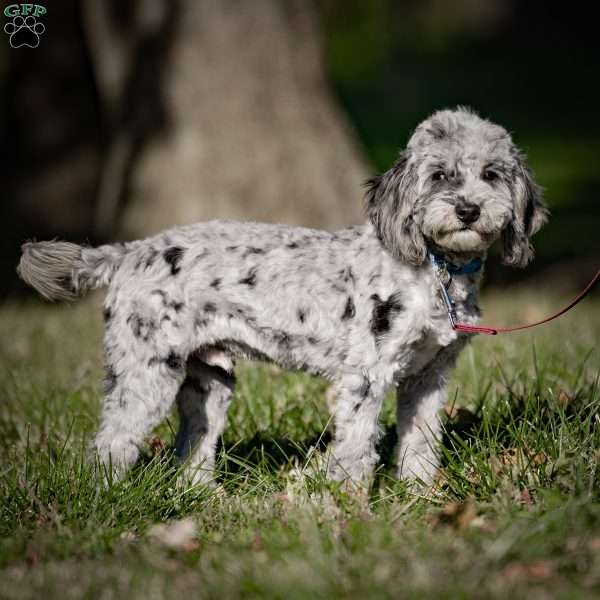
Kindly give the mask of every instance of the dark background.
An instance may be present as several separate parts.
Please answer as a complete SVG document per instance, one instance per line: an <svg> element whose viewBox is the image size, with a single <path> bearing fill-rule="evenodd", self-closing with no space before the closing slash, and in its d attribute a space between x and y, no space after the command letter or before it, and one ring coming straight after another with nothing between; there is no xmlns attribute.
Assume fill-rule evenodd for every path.
<svg viewBox="0 0 600 600"><path fill-rule="evenodd" d="M99 44L93 1L46 2L45 31L37 48L10 48L6 34L0 39L1 171L3 185L0 219L0 296L9 297L24 291L14 274L22 240L57 237L92 243L147 234L186 220L226 216L279 221L332 228L359 219L360 181L370 172L387 169L415 126L434 110L465 104L507 128L527 154L553 214L550 224L536 237L537 261L523 273L490 264L489 279L493 285L525 279L565 289L580 286L598 268L600 211L599 49L597 23L588 4L507 0L409 1L323 0L316 3L276 0L209 0L195 4L188 0L145 0L103 3L112 34ZM213 162L206 166L197 158L198 180L182 175L197 192L195 212L182 212L172 203L181 202L163 181L178 181L177 167L159 157L172 155L170 132L186 128L208 147ZM106 166L122 138L128 150L119 172L111 217L99 228L99 189L113 176ZM117 94L100 77L105 50L112 53L111 39L125 41L119 59L127 65ZM194 55L213 58L181 76L195 91L194 101L179 102L168 86L185 95L187 88L173 84L173 74ZM244 140L268 138L274 140L236 153L236 138L249 128ZM149 163L159 168L139 167L162 144L166 149ZM290 54L284 69L270 69L282 61L278 43ZM233 97L237 104L230 114L218 109ZM230 195L213 203L221 182ZM287 115L312 126L297 131ZM219 27L230 32L233 22L243 33L219 35ZM187 38L183 32L192 18L199 20ZM203 188L206 179L221 168L210 188ZM332 187L326 172L335 172L338 183ZM245 169L258 153L265 160ZM305 200L317 196L323 190L316 206ZM314 162L308 166L301 161L310 154ZM154 217L146 224L142 218L146 212ZM232 75L215 76L227 68ZM347 189L357 190L350 200Z"/></svg>
<svg viewBox="0 0 600 600"><path fill-rule="evenodd" d="M497 283L531 276L532 272L546 271L551 280L555 275L572 281L589 278L600 264L600 125L599 114L600 94L598 25L588 4L578 2L564 3L527 1L469 2L356 2L330 3L325 11L329 46L329 67L339 95L361 135L371 162L385 170L417 121L438 108L465 104L506 127L526 152L553 214L550 224L536 237L537 259L524 273L500 268L495 262L490 278Z"/></svg>

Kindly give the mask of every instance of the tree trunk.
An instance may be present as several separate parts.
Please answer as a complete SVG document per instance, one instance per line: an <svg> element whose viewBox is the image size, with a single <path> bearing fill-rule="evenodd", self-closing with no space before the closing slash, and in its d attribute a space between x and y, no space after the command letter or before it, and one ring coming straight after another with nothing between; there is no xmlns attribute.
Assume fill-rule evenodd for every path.
<svg viewBox="0 0 600 600"><path fill-rule="evenodd" d="M126 203L120 224L121 234L131 238L151 234L168 226L216 218L248 219L329 228L361 222L361 184L368 172L353 134L333 98L324 70L321 37L313 5L306 0L183 0L175 6L176 16L169 49L161 66L160 97L165 126L141 146L128 178Z"/></svg>

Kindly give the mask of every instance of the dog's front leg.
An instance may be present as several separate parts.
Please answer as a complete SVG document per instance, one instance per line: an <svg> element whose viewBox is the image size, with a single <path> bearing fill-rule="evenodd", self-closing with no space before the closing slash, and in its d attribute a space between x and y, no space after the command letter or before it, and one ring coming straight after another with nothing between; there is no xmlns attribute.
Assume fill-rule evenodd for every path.
<svg viewBox="0 0 600 600"><path fill-rule="evenodd" d="M337 399L334 412L335 436L328 472L329 477L336 481L348 481L354 484L368 483L379 457L376 451L376 444L380 436L379 418L384 392L379 389L365 376L347 379L335 387Z"/></svg>
<svg viewBox="0 0 600 600"><path fill-rule="evenodd" d="M397 390L397 430L398 436L397 459L397 477L410 481L419 480L427 485L432 483L438 467L439 459L438 444L441 431L439 412L446 402L447 394L445 373L429 373L429 376L409 380L400 385Z"/></svg>

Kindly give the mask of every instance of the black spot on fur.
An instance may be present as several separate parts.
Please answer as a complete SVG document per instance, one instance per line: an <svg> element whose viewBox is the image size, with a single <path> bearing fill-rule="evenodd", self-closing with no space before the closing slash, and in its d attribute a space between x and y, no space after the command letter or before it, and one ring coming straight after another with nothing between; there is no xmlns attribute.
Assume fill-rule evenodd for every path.
<svg viewBox="0 0 600 600"><path fill-rule="evenodd" d="M109 323L111 320L113 316L111 308L109 306L105 306L103 310L103 319L105 323Z"/></svg>
<svg viewBox="0 0 600 600"><path fill-rule="evenodd" d="M180 264L184 251L181 247L177 246L173 246L164 250L163 256L166 262L170 265L171 269L171 274L175 275L180 272Z"/></svg>
<svg viewBox="0 0 600 600"><path fill-rule="evenodd" d="M212 314L216 312L217 311L217 307L215 303L211 302L206 302L203 307L203 310L207 313Z"/></svg>
<svg viewBox="0 0 600 600"><path fill-rule="evenodd" d="M389 331L394 314L403 310L404 306L400 300L400 294L396 292L390 295L388 299L384 301L376 294L370 296L374 303L370 325L371 331L377 341L380 337Z"/></svg>
<svg viewBox="0 0 600 600"><path fill-rule="evenodd" d="M147 319L133 312L127 319L126 323L130 326L134 336L138 339L140 339L146 342L152 337L156 328L156 324L151 319Z"/></svg>
<svg viewBox="0 0 600 600"><path fill-rule="evenodd" d="M194 263L198 263L199 262L205 258L210 255L210 251L206 248L202 248L193 258Z"/></svg>
<svg viewBox="0 0 600 600"><path fill-rule="evenodd" d="M291 242L287 244L286 243L286 247L290 249L295 249L299 248L299 244L296 242Z"/></svg>
<svg viewBox="0 0 600 600"><path fill-rule="evenodd" d="M314 337L310 336L307 339L307 340L311 345L315 345L318 343L318 339Z"/></svg>
<svg viewBox="0 0 600 600"><path fill-rule="evenodd" d="M130 326L135 337L138 338L141 336L142 320L140 316L136 314L131 314L126 321Z"/></svg>
<svg viewBox="0 0 600 600"><path fill-rule="evenodd" d="M156 259L159 254L159 251L153 247L150 247L147 255L144 262L144 270L146 270L151 267L152 267Z"/></svg>
<svg viewBox="0 0 600 600"><path fill-rule="evenodd" d="M194 321L194 326L201 329L206 327L209 323L210 322L208 318L204 317L196 317Z"/></svg>
<svg viewBox="0 0 600 600"><path fill-rule="evenodd" d="M162 298L162 302L164 307L172 309L176 312L180 312L184 307L184 303L180 301L170 301L168 295L164 291L159 289L156 289L151 292L151 295L158 295Z"/></svg>
<svg viewBox="0 0 600 600"><path fill-rule="evenodd" d="M368 378L364 377L361 385L356 391L357 394L364 400L368 395L370 391L371 387L371 383Z"/></svg>
<svg viewBox="0 0 600 600"><path fill-rule="evenodd" d="M348 283L354 284L355 282L355 278L352 270L349 266L344 269L340 270L339 275L343 282Z"/></svg>
<svg viewBox="0 0 600 600"><path fill-rule="evenodd" d="M381 274L377 271L374 271L370 276L368 281L368 285L370 286L374 283L376 279L380 278Z"/></svg>
<svg viewBox="0 0 600 600"><path fill-rule="evenodd" d="M344 311L341 317L342 320L347 320L352 319L355 315L355 306L352 297L349 296L346 303Z"/></svg>
<svg viewBox="0 0 600 600"><path fill-rule="evenodd" d="M246 285L250 287L254 287L256 284L256 271L257 271L256 267L252 267L249 271L246 277L239 280L239 284Z"/></svg>
<svg viewBox="0 0 600 600"><path fill-rule="evenodd" d="M214 288L215 290L219 290L222 280L220 277L216 277L210 284L210 287Z"/></svg>
<svg viewBox="0 0 600 600"><path fill-rule="evenodd" d="M103 384L104 393L109 394L114 390L117 384L118 376L114 369L111 365L106 365L105 370L105 376Z"/></svg>
<svg viewBox="0 0 600 600"><path fill-rule="evenodd" d="M286 332L282 331L275 331L274 334L274 338L278 345L283 349L289 349L291 344L291 340L289 336Z"/></svg>
<svg viewBox="0 0 600 600"><path fill-rule="evenodd" d="M245 251L242 256L242 258L245 258L250 255L255 254L253 255L265 254L265 250L261 248L249 246Z"/></svg>
<svg viewBox="0 0 600 600"><path fill-rule="evenodd" d="M333 282L332 285L332 290L338 294L345 294L347 291L346 287L340 284Z"/></svg>
<svg viewBox="0 0 600 600"><path fill-rule="evenodd" d="M429 126L426 132L431 135L437 140L443 140L447 136L447 132L443 125L439 122L433 121Z"/></svg>
<svg viewBox="0 0 600 600"><path fill-rule="evenodd" d="M185 367L182 357L177 354L172 349L166 357L156 356L153 357L148 360L148 366L153 366L160 363L165 364L169 368L175 371L181 370Z"/></svg>
<svg viewBox="0 0 600 600"><path fill-rule="evenodd" d="M177 370L181 370L184 366L184 364L181 356L177 355L174 351L170 351L164 362L170 369Z"/></svg>
<svg viewBox="0 0 600 600"><path fill-rule="evenodd" d="M356 413L358 412L362 405L362 400L361 402L357 402L353 407L353 412Z"/></svg>
<svg viewBox="0 0 600 600"><path fill-rule="evenodd" d="M300 322L300 323L304 323L306 319L306 312L304 309L300 308L297 311L297 317Z"/></svg>

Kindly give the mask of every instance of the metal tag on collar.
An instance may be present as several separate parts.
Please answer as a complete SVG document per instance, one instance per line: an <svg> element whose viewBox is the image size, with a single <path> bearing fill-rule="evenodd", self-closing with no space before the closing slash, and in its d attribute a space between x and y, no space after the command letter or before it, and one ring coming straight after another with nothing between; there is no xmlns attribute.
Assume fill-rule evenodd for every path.
<svg viewBox="0 0 600 600"><path fill-rule="evenodd" d="M457 322L457 316L455 306L455 304L450 297L448 293L447 287L442 280L438 277L438 285L440 290L440 294L447 310L449 321L452 328L454 329Z"/></svg>
<svg viewBox="0 0 600 600"><path fill-rule="evenodd" d="M455 304L449 296L448 289L452 281L452 277L446 268L445 261L441 261L435 257L432 253L429 253L430 259L436 278L442 299L445 305L447 311L450 324L453 329L455 328L457 321L457 316L455 306Z"/></svg>
<svg viewBox="0 0 600 600"><path fill-rule="evenodd" d="M444 286L448 287L452 281L452 277L447 267L447 264L445 260L438 257L429 251L428 255L433 268L438 280L442 282Z"/></svg>

